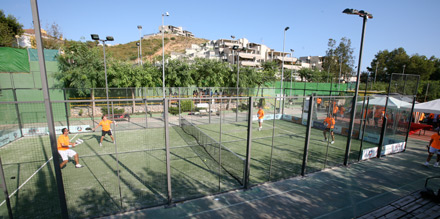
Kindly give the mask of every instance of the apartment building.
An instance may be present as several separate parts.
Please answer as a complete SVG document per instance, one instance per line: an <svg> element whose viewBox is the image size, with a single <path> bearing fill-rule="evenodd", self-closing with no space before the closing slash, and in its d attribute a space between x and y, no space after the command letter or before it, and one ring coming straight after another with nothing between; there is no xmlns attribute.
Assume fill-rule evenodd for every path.
<svg viewBox="0 0 440 219"><path fill-rule="evenodd" d="M24 48L36 48L35 39L35 30L33 29L24 29L24 33L20 36L16 36L17 43L19 47ZM41 29L41 37L45 39L54 38L47 34L47 32L43 29ZM62 36L59 40L63 40Z"/></svg>
<svg viewBox="0 0 440 219"><path fill-rule="evenodd" d="M284 68L287 70L298 70L302 67L297 64L298 59L292 56L292 53L286 52L280 52L270 48L263 44L249 42L249 40L245 38L239 39L222 39L209 41L208 43L200 45L192 45L190 49L186 49L185 54L173 53L170 58L191 60L197 57L202 58L221 60L233 64L239 63L241 66L256 67L258 68L263 62L270 61L274 61L278 62L281 68L284 59Z"/></svg>
<svg viewBox="0 0 440 219"><path fill-rule="evenodd" d="M299 62L298 63L300 64L301 68L310 68L319 70L323 70L322 65L325 57L321 56L305 56L299 58Z"/></svg>
<svg viewBox="0 0 440 219"><path fill-rule="evenodd" d="M159 34L162 34L162 32L170 34L174 34L180 36L190 37L194 37L194 35L189 31L185 30L184 31L182 27L178 27L170 25L166 25L164 26L159 26Z"/></svg>

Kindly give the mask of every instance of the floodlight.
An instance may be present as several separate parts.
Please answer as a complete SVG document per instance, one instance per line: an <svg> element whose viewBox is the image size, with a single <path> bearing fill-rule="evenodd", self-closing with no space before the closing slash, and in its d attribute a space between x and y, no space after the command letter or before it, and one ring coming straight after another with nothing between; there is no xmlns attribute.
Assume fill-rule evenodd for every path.
<svg viewBox="0 0 440 219"><path fill-rule="evenodd" d="M114 38L111 36L107 36L106 39L106 41L114 41Z"/></svg>
<svg viewBox="0 0 440 219"><path fill-rule="evenodd" d="M91 34L92 41L93 40L99 40L99 35L97 34Z"/></svg>
<svg viewBox="0 0 440 219"><path fill-rule="evenodd" d="M238 45L234 45L232 48L234 50L236 50L240 47Z"/></svg>
<svg viewBox="0 0 440 219"><path fill-rule="evenodd" d="M142 29L142 26L140 25L137 26L138 29Z"/></svg>
<svg viewBox="0 0 440 219"><path fill-rule="evenodd" d="M283 30L287 31L289 28L290 27L287 27Z"/></svg>

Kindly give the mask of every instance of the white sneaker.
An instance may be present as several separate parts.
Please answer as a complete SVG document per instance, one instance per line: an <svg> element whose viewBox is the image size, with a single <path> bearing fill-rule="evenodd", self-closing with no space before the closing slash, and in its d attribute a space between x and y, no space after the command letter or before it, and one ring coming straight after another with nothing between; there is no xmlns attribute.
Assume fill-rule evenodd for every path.
<svg viewBox="0 0 440 219"><path fill-rule="evenodd" d="M331 141L331 144L334 144L335 141Z"/></svg>
<svg viewBox="0 0 440 219"><path fill-rule="evenodd" d="M434 167L439 167L439 163L437 161L434 165Z"/></svg>
<svg viewBox="0 0 440 219"><path fill-rule="evenodd" d="M262 130L261 126L259 129L258 127L258 131L261 131Z"/></svg>
<svg viewBox="0 0 440 219"><path fill-rule="evenodd" d="M429 162L426 161L424 164L425 166L429 166Z"/></svg>
<svg viewBox="0 0 440 219"><path fill-rule="evenodd" d="M75 167L77 168L81 168L84 167L80 164L76 164Z"/></svg>
<svg viewBox="0 0 440 219"><path fill-rule="evenodd" d="M99 146L102 147L102 143L99 143Z"/></svg>
<svg viewBox="0 0 440 219"><path fill-rule="evenodd" d="M327 137L326 139L325 137L325 141L328 141Z"/></svg>

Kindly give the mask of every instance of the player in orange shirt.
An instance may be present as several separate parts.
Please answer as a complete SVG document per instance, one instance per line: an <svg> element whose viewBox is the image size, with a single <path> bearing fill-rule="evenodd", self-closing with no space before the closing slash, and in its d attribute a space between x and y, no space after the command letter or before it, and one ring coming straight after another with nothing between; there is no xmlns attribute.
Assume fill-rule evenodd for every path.
<svg viewBox="0 0 440 219"><path fill-rule="evenodd" d="M340 106L339 109L339 111L341 118L344 118L345 110L344 106Z"/></svg>
<svg viewBox="0 0 440 219"><path fill-rule="evenodd" d="M258 111L257 114L259 126L259 129L257 130L261 131L262 130L262 126L264 117L264 111L262 106L260 106Z"/></svg>
<svg viewBox="0 0 440 219"><path fill-rule="evenodd" d="M428 166L431 159L434 154L437 154L437 159L434 165L434 167L438 167L439 166L440 156L440 129L437 133L432 135L428 147L429 147L428 152L429 153L426 161L423 165Z"/></svg>
<svg viewBox="0 0 440 219"><path fill-rule="evenodd" d="M62 131L62 135L60 135L57 142L57 146L58 152L60 155L63 161L60 165L60 168L62 168L68 163L68 159L69 157L73 157L75 161L76 165L74 167L79 168L83 167L80 163L79 165L79 161L78 154L73 150L69 148L74 147L77 145L74 143L70 142L69 137L68 138L69 131L67 128L63 128Z"/></svg>
<svg viewBox="0 0 440 219"><path fill-rule="evenodd" d="M339 107L336 105L334 105L333 108L333 113L334 119L336 119L338 111L339 111Z"/></svg>
<svg viewBox="0 0 440 219"><path fill-rule="evenodd" d="M332 139L331 143L332 145L335 141L334 132L333 130L335 125L335 120L331 114L328 114L326 119L324 121L324 125L328 126L324 129L323 135L324 133L325 141L327 141L328 140L326 134L328 132L330 132Z"/></svg>
<svg viewBox="0 0 440 219"><path fill-rule="evenodd" d="M107 133L111 138L113 143L115 143L114 137L112 136L111 127L111 123L115 123L112 121L107 119L106 115L102 116L102 121L92 130L97 130L95 129L102 125L102 135L100 140L100 144L98 145L102 146L102 143L105 136Z"/></svg>
<svg viewBox="0 0 440 219"><path fill-rule="evenodd" d="M317 98L316 101L317 105L317 109L319 109L321 105L322 99L321 98Z"/></svg>

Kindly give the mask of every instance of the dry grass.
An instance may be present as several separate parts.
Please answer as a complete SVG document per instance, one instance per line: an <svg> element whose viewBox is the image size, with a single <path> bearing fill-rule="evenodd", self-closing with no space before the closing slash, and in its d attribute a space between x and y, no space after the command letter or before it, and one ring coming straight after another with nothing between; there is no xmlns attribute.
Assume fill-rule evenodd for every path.
<svg viewBox="0 0 440 219"><path fill-rule="evenodd" d="M180 36L169 34L165 34L165 54L169 54L172 52L184 53L186 48L190 48L192 44L201 44L206 42L209 40L197 38L192 38ZM113 58L123 61L129 61L135 63L137 59L138 55L138 49L136 43L139 41L134 41L124 44L122 44L110 47L109 50ZM143 61L149 60L150 62L156 56L161 55L162 51L162 39L161 34L157 36L153 36L146 39L142 40L142 57Z"/></svg>

